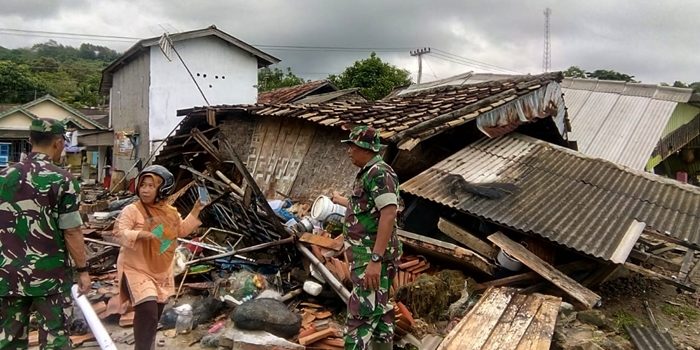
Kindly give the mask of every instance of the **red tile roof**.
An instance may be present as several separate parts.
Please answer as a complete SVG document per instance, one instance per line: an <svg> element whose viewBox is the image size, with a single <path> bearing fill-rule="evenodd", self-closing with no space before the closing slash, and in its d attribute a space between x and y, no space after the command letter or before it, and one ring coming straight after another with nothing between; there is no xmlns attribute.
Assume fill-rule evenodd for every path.
<svg viewBox="0 0 700 350"><path fill-rule="evenodd" d="M308 95L314 91L326 86L331 87L329 90L333 91L337 90L328 80L317 80L295 86L280 88L258 94L258 103L291 103ZM328 92L330 91L323 91Z"/></svg>
<svg viewBox="0 0 700 350"><path fill-rule="evenodd" d="M373 102L359 102L355 101L320 103L316 104L260 103L253 105L225 105L213 107L219 111L244 111L258 116L290 117L303 119L322 125L340 127L348 123L370 125L381 130L381 136L386 140L400 144L407 143L406 150L411 148L421 141L441 132L481 117L477 124L482 131L492 137L512 131L518 125L537 118L543 118L563 113L564 104L558 84L550 85L561 81L563 77L560 73L547 73L533 76L517 76L507 79L460 86L445 86ZM178 115L195 115L205 113L206 107L198 107L191 109L178 111ZM537 98L519 99L524 95L535 96ZM499 113L488 113L493 110Z"/></svg>

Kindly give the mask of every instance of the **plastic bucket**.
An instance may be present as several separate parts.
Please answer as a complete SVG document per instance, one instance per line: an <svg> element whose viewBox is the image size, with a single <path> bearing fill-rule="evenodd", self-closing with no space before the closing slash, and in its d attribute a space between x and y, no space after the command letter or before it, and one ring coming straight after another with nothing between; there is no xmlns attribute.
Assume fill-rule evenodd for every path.
<svg viewBox="0 0 700 350"><path fill-rule="evenodd" d="M334 214L345 215L346 207L333 203L329 197L321 195L314 202L311 209L311 217L316 220L321 221L325 221L329 215Z"/></svg>
<svg viewBox="0 0 700 350"><path fill-rule="evenodd" d="M501 249L497 255L497 261L500 266L508 270L515 272L520 270L524 266L521 262L509 255Z"/></svg>

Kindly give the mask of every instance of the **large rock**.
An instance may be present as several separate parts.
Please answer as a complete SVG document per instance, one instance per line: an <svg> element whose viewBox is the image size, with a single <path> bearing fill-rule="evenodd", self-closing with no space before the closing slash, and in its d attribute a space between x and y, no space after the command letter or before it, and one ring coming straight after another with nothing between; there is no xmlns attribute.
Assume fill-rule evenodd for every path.
<svg viewBox="0 0 700 350"><path fill-rule="evenodd" d="M607 322L605 315L601 311L597 310L584 310L586 311L581 311L577 313L577 318L580 322L590 324L599 327L605 327Z"/></svg>
<svg viewBox="0 0 700 350"><path fill-rule="evenodd" d="M268 332L281 337L288 338L292 337L298 334L301 326L301 317L297 314L289 310L285 304L277 300L264 298L247 301L236 308L230 317L235 323L236 328L244 330L259 330Z"/></svg>

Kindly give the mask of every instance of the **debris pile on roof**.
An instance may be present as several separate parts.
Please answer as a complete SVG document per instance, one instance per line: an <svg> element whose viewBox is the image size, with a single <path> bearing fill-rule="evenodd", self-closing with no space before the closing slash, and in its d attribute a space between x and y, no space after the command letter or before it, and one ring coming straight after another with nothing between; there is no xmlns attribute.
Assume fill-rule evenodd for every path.
<svg viewBox="0 0 700 350"><path fill-rule="evenodd" d="M404 349L542 349L557 341L555 323L572 315L589 320L596 315L588 312L605 302L599 286L624 268L649 276L687 291L695 291L693 277L700 270L698 225L699 189L593 158L518 133L475 142L402 184L405 203L397 234L404 247L390 290L396 316L396 343ZM345 308L352 289L351 268L342 231L343 215L320 215L306 198L265 198L228 136L217 128L216 113L226 106L192 111L155 160L176 174L175 191L167 200L185 214L198 199L198 190L206 188L212 199L200 216L204 224L192 237L180 239L175 260L177 291L174 304L193 306L193 343L220 348L342 349ZM384 138L398 145L407 140L421 140L449 125L486 115L495 108L512 117L550 115L555 111L525 113L516 99L534 99L526 106L554 107L538 104L557 94L556 76L544 75L525 80L509 79L460 87L440 87L426 95L417 92L374 103L232 106L257 115L297 117L326 125L352 121L384 126ZM96 284L91 299L100 316L127 327L134 320L129 305L116 305L113 262L119 249L109 242L111 220L134 198L105 200L103 195L87 196L81 209L88 219L86 230ZM172 307L160 319L166 336L175 332L179 309ZM509 133L511 120L498 118L492 124ZM470 109L485 96L498 97L477 109ZM125 334L119 341L133 342L133 335ZM438 111L425 108L437 100ZM403 112L421 113L406 117ZM409 225L420 222L412 232ZM475 127L487 125L477 120Z"/></svg>

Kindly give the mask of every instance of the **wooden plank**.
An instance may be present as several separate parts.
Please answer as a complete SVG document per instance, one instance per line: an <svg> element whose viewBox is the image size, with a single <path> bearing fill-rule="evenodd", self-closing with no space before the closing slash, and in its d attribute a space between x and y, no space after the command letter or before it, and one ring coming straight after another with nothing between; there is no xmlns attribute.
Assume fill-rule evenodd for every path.
<svg viewBox="0 0 700 350"><path fill-rule="evenodd" d="M491 336L488 341L482 348L482 350L491 350L514 349L521 339L534 319L537 317L538 311L543 302L544 298L538 295L517 295L511 302L509 308L513 314L510 320L506 320L502 319L493 331Z"/></svg>
<svg viewBox="0 0 700 350"><path fill-rule="evenodd" d="M497 232L487 237L507 253L521 262L567 293L575 300L587 308L591 308L597 305L600 301L601 297L533 254L521 245L511 240L501 232Z"/></svg>
<svg viewBox="0 0 700 350"><path fill-rule="evenodd" d="M328 237L321 236L308 233L304 233L299 239L299 241L311 244L318 246L336 251L341 251L344 245L344 242Z"/></svg>
<svg viewBox="0 0 700 350"><path fill-rule="evenodd" d="M693 261L695 251L692 249L688 249L685 254L681 266L679 270L678 280L682 281L680 282L685 282L687 278L689 272Z"/></svg>
<svg viewBox="0 0 700 350"><path fill-rule="evenodd" d="M479 349L484 344L492 329L498 321L513 297L515 290L510 288L499 288L501 289L490 288L484 294L471 311L456 325L439 346L437 350L460 350Z"/></svg>
<svg viewBox="0 0 700 350"><path fill-rule="evenodd" d="M646 252L642 252L637 250L632 250L630 254L630 258L640 261L640 263L648 263L658 267L660 267L670 271L678 271L681 269L681 265L674 263L663 258Z"/></svg>
<svg viewBox="0 0 700 350"><path fill-rule="evenodd" d="M445 234L485 257L490 258L494 258L498 251L491 245L451 222L443 218L439 218L438 227Z"/></svg>
<svg viewBox="0 0 700 350"><path fill-rule="evenodd" d="M699 273L700 271L700 260L698 260L698 261L688 275L688 281L691 281L693 277Z"/></svg>
<svg viewBox="0 0 700 350"><path fill-rule="evenodd" d="M491 276L496 272L496 266L480 255L468 249L427 237L402 230L397 230L397 234L401 242L408 246L425 254L432 254L464 265L473 269L476 269Z"/></svg>
<svg viewBox="0 0 700 350"><path fill-rule="evenodd" d="M513 286L520 283L531 282L535 282L543 278L537 273L531 271L523 273L481 283L476 285L474 290L477 291L484 290L490 287ZM594 263L584 260L576 261L555 267L562 272L567 274L584 270L592 267Z"/></svg>
<svg viewBox="0 0 700 350"><path fill-rule="evenodd" d="M690 285L687 285L678 281L663 275L655 272L633 264L631 263L624 263L624 267L634 272L650 277L658 279L664 282L675 286L682 289L686 290L690 292L695 292L696 288Z"/></svg>
<svg viewBox="0 0 700 350"><path fill-rule="evenodd" d="M554 330L561 303L561 298L545 295L542 304L539 309L538 314L528 328L518 344L515 350L549 350L551 345L551 339L554 333Z"/></svg>

